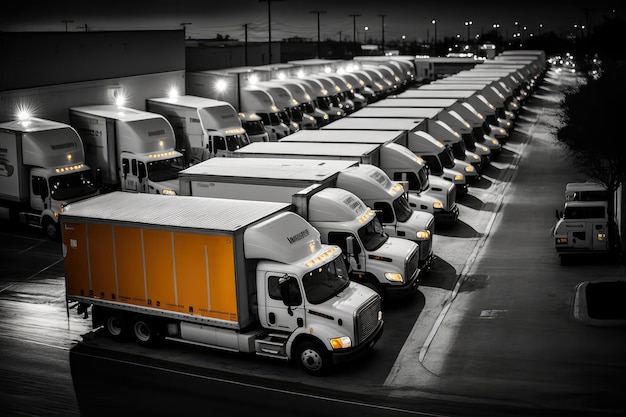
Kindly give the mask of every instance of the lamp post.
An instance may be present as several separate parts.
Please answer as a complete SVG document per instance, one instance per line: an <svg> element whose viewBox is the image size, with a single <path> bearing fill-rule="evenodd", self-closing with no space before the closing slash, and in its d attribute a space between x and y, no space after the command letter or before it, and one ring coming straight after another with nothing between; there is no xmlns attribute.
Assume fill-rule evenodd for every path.
<svg viewBox="0 0 626 417"><path fill-rule="evenodd" d="M68 19L60 21L65 24L65 32L68 32L68 23L74 23L74 20L66 20Z"/></svg>
<svg viewBox="0 0 626 417"><path fill-rule="evenodd" d="M500 24L498 23L494 23L492 26L495 32L495 37L494 44L497 50L498 39Z"/></svg>
<svg viewBox="0 0 626 417"><path fill-rule="evenodd" d="M438 19L434 19L430 22L434 25L434 32L433 51L433 55L437 56L437 25Z"/></svg>
<svg viewBox="0 0 626 417"><path fill-rule="evenodd" d="M469 49L470 39L470 26L471 26L473 22L471 21L465 21L465 25L467 28L467 41L468 47Z"/></svg>
<svg viewBox="0 0 626 417"><path fill-rule="evenodd" d="M320 58L321 54L320 53L321 42L320 31L320 14L326 13L326 11L321 10L318 10L314 11L310 11L310 13L318 14L317 15L317 33L318 37L317 42L317 58Z"/></svg>

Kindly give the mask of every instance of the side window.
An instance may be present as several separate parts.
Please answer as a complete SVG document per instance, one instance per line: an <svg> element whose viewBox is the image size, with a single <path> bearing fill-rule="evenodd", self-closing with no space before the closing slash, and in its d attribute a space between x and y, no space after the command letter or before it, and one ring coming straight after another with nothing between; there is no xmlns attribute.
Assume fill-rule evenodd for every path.
<svg viewBox="0 0 626 417"><path fill-rule="evenodd" d="M403 172L394 172L393 179L394 181L399 182L407 181L408 183L409 190L420 190L421 188L416 175L410 171L409 173Z"/></svg>
<svg viewBox="0 0 626 417"><path fill-rule="evenodd" d="M33 177L32 178L32 186L33 194L35 195L39 195L41 194L40 185L41 181L41 177L35 176Z"/></svg>
<svg viewBox="0 0 626 417"><path fill-rule="evenodd" d="M216 149L219 150L225 150L227 149L225 139L226 138L217 136L215 138L216 145Z"/></svg>
<svg viewBox="0 0 626 417"><path fill-rule="evenodd" d="M284 301L281 295L280 286L280 279L283 277L277 276L273 276L268 279L268 294L271 299ZM288 285L289 285L290 301L291 306L301 305L302 301L302 298L297 279L290 279Z"/></svg>
<svg viewBox="0 0 626 417"><path fill-rule="evenodd" d="M334 232L329 232L328 237L328 244L335 245L339 246L344 254L347 253L347 248L346 241L349 236L354 236L348 233ZM355 255L358 255L361 251L360 245L356 242L358 242L355 237L355 242L354 247Z"/></svg>
<svg viewBox="0 0 626 417"><path fill-rule="evenodd" d="M382 223L394 223L394 215L392 207L388 203L382 202L376 202L374 205L374 210L377 211L377 216Z"/></svg>
<svg viewBox="0 0 626 417"><path fill-rule="evenodd" d="M137 161L136 159L132 159L131 164L131 171L134 176L137 176Z"/></svg>

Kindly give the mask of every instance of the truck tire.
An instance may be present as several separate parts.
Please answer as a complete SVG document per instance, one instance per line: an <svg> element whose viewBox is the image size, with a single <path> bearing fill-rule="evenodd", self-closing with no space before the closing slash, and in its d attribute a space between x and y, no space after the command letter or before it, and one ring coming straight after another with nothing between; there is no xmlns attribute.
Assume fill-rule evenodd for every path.
<svg viewBox="0 0 626 417"><path fill-rule="evenodd" d="M309 340L305 340L296 347L296 358L303 369L308 373L312 375L319 376L327 374L332 367L331 360L325 348L321 344Z"/></svg>
<svg viewBox="0 0 626 417"><path fill-rule="evenodd" d="M60 239L60 229L59 224L55 222L49 218L45 218L43 221L43 228L46 234L49 239L55 241L59 241Z"/></svg>
<svg viewBox="0 0 626 417"><path fill-rule="evenodd" d="M104 327L107 334L114 340L120 341L126 338L128 332L126 324L123 315L120 313L115 311L111 311L106 314L104 321Z"/></svg>
<svg viewBox="0 0 626 417"><path fill-rule="evenodd" d="M160 337L156 321L149 317L141 315L137 315L132 318L130 328L131 333L134 339L138 344L146 346L152 346L158 343Z"/></svg>

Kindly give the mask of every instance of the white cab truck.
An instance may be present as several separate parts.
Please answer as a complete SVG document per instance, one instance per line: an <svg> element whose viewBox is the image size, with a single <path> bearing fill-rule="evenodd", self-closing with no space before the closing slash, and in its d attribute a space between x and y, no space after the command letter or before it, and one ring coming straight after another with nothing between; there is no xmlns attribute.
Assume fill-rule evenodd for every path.
<svg viewBox="0 0 626 417"><path fill-rule="evenodd" d="M367 105L368 101L366 97L362 93L356 92L354 87L350 81L349 82L347 78L340 74L330 72L323 74L337 84L340 90L340 96L344 96L348 99L351 100L354 105L353 112Z"/></svg>
<svg viewBox="0 0 626 417"><path fill-rule="evenodd" d="M585 182L581 182L567 183L565 189L565 201L608 201L607 189L604 185L596 182L587 181Z"/></svg>
<svg viewBox="0 0 626 417"><path fill-rule="evenodd" d="M254 113L261 117L265 129L269 136L269 141L276 141L290 134L290 128L282 120L279 113L279 110L270 94L266 91L257 87L251 86L242 88L239 93L240 95L240 111L244 113Z"/></svg>
<svg viewBox="0 0 626 417"><path fill-rule="evenodd" d="M69 205L61 216L67 303L79 303L85 309L92 305L93 328L102 327L114 339L130 338L142 345L153 345L164 339L224 350L294 361L311 374L320 375L329 372L334 364L353 359L368 352L381 336L383 329L381 299L373 290L348 279L348 272L339 246L321 244L319 232L300 216L288 210L289 204L272 202L250 201L183 196L168 198L148 194L113 192Z"/></svg>
<svg viewBox="0 0 626 417"><path fill-rule="evenodd" d="M67 203L94 196L98 193L90 167L86 165L83 144L79 135L70 125L40 118L29 118L22 120L9 121L0 124L0 218L42 229L51 240L60 240L59 214Z"/></svg>
<svg viewBox="0 0 626 417"><path fill-rule="evenodd" d="M296 79L305 89L307 92L313 99L317 105L317 107L327 114L330 122L346 116L346 112L344 110L333 103L330 97L330 93L323 85L320 81L310 76L304 76Z"/></svg>
<svg viewBox="0 0 626 417"><path fill-rule="evenodd" d="M246 132L248 136L250 142L269 142L269 135L266 131L263 123L261 117L254 113L249 113L239 112L238 115L242 126Z"/></svg>
<svg viewBox="0 0 626 417"><path fill-rule="evenodd" d="M408 137L412 137L411 147L404 143L413 152L427 160L433 174L453 182L457 186L459 194L464 194L467 190L468 185L478 179L478 171L470 162L466 162L465 148L460 159L438 144L432 143L433 139L449 145L450 141L460 143L462 138L445 134L447 143L431 134L424 138L423 144L418 141L407 132L427 129L417 129L418 124L427 124L421 119L404 119L400 118L388 119L383 117L377 118L345 118L349 121L342 124L333 123L327 126L325 130L348 130L351 125L357 130L401 130L394 125L403 125ZM406 107L434 106L438 104L443 108L451 107L457 102L452 99L428 99L423 102L419 99L413 100L387 98L372 104L370 108L402 108L406 102ZM476 161L480 162L478 155L474 155ZM371 123L372 119L376 119L379 123ZM429 107L425 107L427 112Z"/></svg>
<svg viewBox="0 0 626 417"><path fill-rule="evenodd" d="M271 82L275 82L282 86L284 86L299 103L304 116L305 115L314 118L317 123L318 128L327 124L330 122L330 118L328 114L317 107L317 104L307 90L300 82L295 79L288 79L275 80L271 80Z"/></svg>
<svg viewBox="0 0 626 417"><path fill-rule="evenodd" d="M443 143L451 149L454 158L474 167L474 169L469 169L465 166L465 174L470 184L474 181L477 180L482 169L482 164L480 156L473 152L468 151L459 133L455 131L442 121L431 119L387 118L357 118L347 117L321 129L325 130L400 130L408 132L426 131L437 140Z"/></svg>
<svg viewBox="0 0 626 417"><path fill-rule="evenodd" d="M606 253L609 249L608 226L608 201L566 201L562 212L557 213L557 222L553 230L553 239L556 251L560 258L562 264L566 264L570 257L585 255Z"/></svg>
<svg viewBox="0 0 626 417"><path fill-rule="evenodd" d="M413 153L405 146L397 142L403 142L404 132L398 131L357 131L341 131L322 129L318 131L303 131L286 138L280 142L301 142L319 144L311 147L311 152L319 157L332 154L326 148L333 144L365 144L378 146L367 152L363 149L351 149L345 148L346 155L337 154L336 158L348 156L359 159L361 163L367 163L378 166L393 180L406 182L410 206L416 210L425 211L434 215L438 224L453 224L458 218L458 206L456 202L457 187L452 183L437 177L430 177L425 161ZM340 152L342 148L336 148L334 152Z"/></svg>
<svg viewBox="0 0 626 417"><path fill-rule="evenodd" d="M413 241L389 236L372 209L365 204L358 196L344 189L329 187L325 184L314 184L289 196L282 187L277 186L260 195L250 193L248 189L248 177L239 177L239 183L230 175L227 180L219 177L219 168L208 168L204 173L195 175L191 180L196 181L211 180L212 187L184 187L191 195L211 197L220 196L239 200L260 199L264 201L277 201L292 203L292 210L301 216L320 232L322 243L340 246L349 268L351 279L375 290L384 300L412 294L416 291L421 278L419 245ZM246 176L255 175L255 179L266 177L273 166L261 163L256 166L254 163L245 167ZM214 184L227 181L229 187L225 190ZM277 145L275 142L253 144L254 146ZM281 167L282 172L286 173L285 167ZM294 170L301 168L292 166Z"/></svg>
<svg viewBox="0 0 626 417"><path fill-rule="evenodd" d="M240 148L247 145L250 141L237 112L228 102L190 95L169 97L151 98L146 100L146 110L155 113L165 116L172 126L176 137L176 147L185 157L186 165L191 165L213 157L219 157L227 155Z"/></svg>
<svg viewBox="0 0 626 417"><path fill-rule="evenodd" d="M355 103L350 99L347 96L337 83L325 73L315 73L308 76L319 81L328 92L331 102L334 106L342 109L347 115L355 111Z"/></svg>
<svg viewBox="0 0 626 417"><path fill-rule="evenodd" d="M350 122L336 128L332 122L322 131L336 131L335 137L342 137L336 142L346 142L350 141L367 143L371 142L378 143L384 137L407 148L427 163L431 175L429 178L432 185L438 185L440 178L455 184L457 197L467 194L469 183L478 178L477 170L470 164L455 158L450 148L429 135L421 135L425 132L416 129L416 124L407 129L399 129L393 120L409 120L407 119L390 119L380 118L378 126L371 123L369 118L345 118ZM393 134L384 133L380 135L365 133L365 132L395 132L395 136L390 136ZM363 132L361 135L353 132ZM421 133L417 136L416 131Z"/></svg>
<svg viewBox="0 0 626 417"><path fill-rule="evenodd" d="M316 119L312 116L303 112L302 104L296 99L288 88L279 82L274 80L266 81L255 84L259 87L267 90L272 96L276 105L280 109L284 109L292 122L297 124L298 129L318 129L318 124Z"/></svg>
<svg viewBox="0 0 626 417"><path fill-rule="evenodd" d="M332 160L241 157L212 159L182 171L180 177L180 187L184 195L207 196L225 198L235 194L234 188L238 189L236 194L247 193L248 199L290 202L295 194L306 188L316 184L343 189L355 195L367 206L374 210L388 235L413 241L419 245L419 259L418 266L421 271L426 271L430 268L433 258L433 247L434 219L432 215L410 209L402 184L391 180L384 172L375 166L348 160ZM412 286L404 283L391 284L411 290Z"/></svg>
<svg viewBox="0 0 626 417"><path fill-rule="evenodd" d="M85 162L94 170L96 182L101 190L105 192L117 190L153 194L175 195L178 191L177 175L184 166L183 155L175 149L175 137L172 127L163 115L114 105L92 105L69 108L70 124L77 130L83 141L85 148Z"/></svg>

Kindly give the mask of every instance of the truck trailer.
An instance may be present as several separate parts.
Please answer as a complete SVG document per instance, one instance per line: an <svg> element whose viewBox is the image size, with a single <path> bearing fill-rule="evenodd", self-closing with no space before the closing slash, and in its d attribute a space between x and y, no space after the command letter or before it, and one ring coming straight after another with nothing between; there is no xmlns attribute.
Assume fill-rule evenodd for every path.
<svg viewBox="0 0 626 417"><path fill-rule="evenodd" d="M180 196L170 198L140 193L112 192L69 205L61 216L67 303L78 303L85 309L92 308L93 328L103 327L105 332L114 339L130 338L142 345L153 345L167 340L279 359L295 361L309 373L319 375L327 373L335 364L356 358L372 348L384 331L380 297L373 290L348 279L348 271L339 246L321 244L319 232L301 217L289 210L289 204L283 203Z"/></svg>
<svg viewBox="0 0 626 417"><path fill-rule="evenodd" d="M239 157L241 158L222 158L209 160L181 172L180 177L181 194L187 195L225 198L244 195L249 199L291 202L294 195L302 190L315 184L322 184L326 187L341 188L355 195L367 206L375 210L385 232L392 237L404 238L416 242L419 246L419 269L426 272L433 262L433 238L435 223L434 218L431 214L414 210L410 206L402 184L391 180L380 168L367 164L360 164L354 160L336 160L265 158ZM404 283L396 283L397 287L412 288Z"/></svg>
<svg viewBox="0 0 626 417"><path fill-rule="evenodd" d="M177 194L178 188L177 174L184 166L183 155L175 149L175 136L171 125L163 115L114 105L92 105L69 108L70 123L78 132L84 142L86 163L94 170L96 182L102 192L123 191L156 194L173 195Z"/></svg>
<svg viewBox="0 0 626 417"><path fill-rule="evenodd" d="M60 240L60 232L58 216L66 204L98 194L91 169L85 162L83 143L75 129L66 124L39 118L28 118L0 123L0 218L42 229L51 240Z"/></svg>

